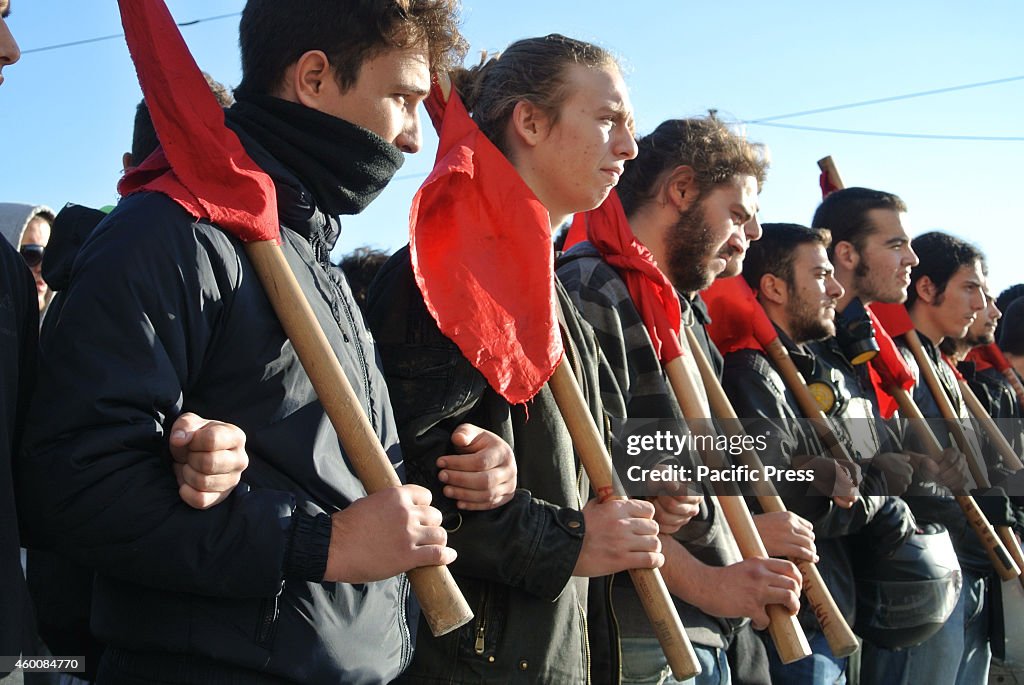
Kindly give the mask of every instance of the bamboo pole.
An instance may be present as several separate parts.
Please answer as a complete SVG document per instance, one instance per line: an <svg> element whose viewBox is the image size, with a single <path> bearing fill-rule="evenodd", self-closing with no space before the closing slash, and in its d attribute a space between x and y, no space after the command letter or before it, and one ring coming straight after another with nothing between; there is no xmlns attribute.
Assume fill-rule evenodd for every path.
<svg viewBox="0 0 1024 685"><path fill-rule="evenodd" d="M245 250L289 339L320 400L359 479L369 495L390 487L400 486L401 482L364 412L342 368L279 246L272 241L245 242ZM407 575L433 635L441 636L469 622L474 615L446 566L430 566L409 570Z"/></svg>
<svg viewBox="0 0 1024 685"><path fill-rule="evenodd" d="M699 388L699 369L685 366L684 359L693 364L693 354L686 339L682 343L684 354L665 365L666 374L690 430L699 436L705 435L714 436L715 430L710 418L711 414L706 398ZM725 517L744 558L767 558L767 552L757 531L745 502L742 497L729 494L720 484L716 484L716 490L721 489L719 499ZM783 663L790 663L810 655L811 651L805 635L796 618L780 605L769 605L766 609L770 621L768 630ZM701 441L701 455L705 463L711 468L720 470L728 467L728 462L720 451L708 445L713 441Z"/></svg>
<svg viewBox="0 0 1024 685"><path fill-rule="evenodd" d="M1024 469L1024 465L1004 435L971 388L965 379L958 379L961 393L970 412L979 423L1009 468L1016 470Z"/></svg>
<svg viewBox="0 0 1024 685"><path fill-rule="evenodd" d="M955 499L963 511L968 522L981 541L994 568L1002 580L1011 580L1020 576L1020 569L978 506L974 498L969 495L954 495ZM890 386L886 391L895 398L903 416L908 419L910 425L923 445L927 454L935 460L941 456L942 448L916 403L907 391L901 388Z"/></svg>
<svg viewBox="0 0 1024 685"><path fill-rule="evenodd" d="M791 559L800 570L804 581L803 588L808 601L812 608L834 656L842 658L854 653L859 647L858 640L840 611L815 564L803 559ZM705 388L712 413L716 416L727 434L741 438L747 435L718 378L704 354L691 330L686 328L687 340ZM754 483L759 504L764 511L769 513L786 511L785 504L770 480L763 477ZM744 448L738 459L753 470L764 473L764 465L756 453L750 449Z"/></svg>
<svg viewBox="0 0 1024 685"><path fill-rule="evenodd" d="M566 356L563 356L548 383L592 487L602 502L611 499L627 499L614 475L612 462L584 399ZM684 629L659 569L634 569L629 572L635 588L654 629L673 674L677 680L686 680L699 674L702 670ZM566 340L566 349L570 349Z"/></svg>

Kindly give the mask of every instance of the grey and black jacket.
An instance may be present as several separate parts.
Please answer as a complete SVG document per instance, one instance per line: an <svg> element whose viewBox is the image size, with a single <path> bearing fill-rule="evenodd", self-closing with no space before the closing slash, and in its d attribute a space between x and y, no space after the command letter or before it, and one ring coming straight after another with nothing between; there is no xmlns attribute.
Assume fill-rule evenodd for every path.
<svg viewBox="0 0 1024 685"><path fill-rule="evenodd" d="M547 385L526 405L511 405L494 391L449 338L444 336L429 313L413 277L408 246L392 256L369 288L366 317L379 345L397 417L409 479L433 490L433 503L444 512L449 543L459 554L450 568L476 615L474 623L435 639L421 623L414 660L401 683L550 683L619 682L618 645L613 616L607 609L607 587L598 580L591 591L587 579L571 576L582 548L585 526L581 509L589 497L589 483L572 448L570 438ZM464 421L495 432L513 448L518 467L519 489L511 502L491 511L460 512L443 493L435 462L440 455L453 453L449 435ZM579 317L560 286L557 291L575 349L571 351L592 414L602 428L606 425L598 391L598 353L593 331ZM588 621L588 608L595 618Z"/></svg>
<svg viewBox="0 0 1024 685"><path fill-rule="evenodd" d="M646 328L621 277L601 256L592 243L584 242L574 246L558 260L558 276L586 321L592 325L612 376L602 381L602 394L607 409L619 407L620 412L612 418L633 423L670 420L677 431L685 431L681 411L670 389ZM735 545L730 545L721 512L708 492L699 514L674 536L699 560L709 565L722 566L740 561ZM675 603L688 636L695 644L724 649L733 633L744 621L713 617L676 598ZM616 576L613 598L623 637L656 637L627 574ZM694 308L684 299L683 323L694 324L704 334L703 327L696 323Z"/></svg>
<svg viewBox="0 0 1024 685"><path fill-rule="evenodd" d="M26 440L20 495L27 544L57 550L97 570L91 628L113 650L206 660L301 683L381 683L395 678L410 662L416 609L405 576L359 585L322 582L332 526L329 515L365 495L239 241L207 221L197 221L164 195L145 193L129 196L93 231L74 260L67 288L58 295L42 333L41 374ZM242 133L248 152L276 183L283 252L391 460L400 465L397 432L373 344L344 281L325 262L331 236L337 236L337 219L321 213L302 182ZM166 431L184 410L235 424L245 430L250 465L227 501L205 512L182 503L169 461Z"/></svg>

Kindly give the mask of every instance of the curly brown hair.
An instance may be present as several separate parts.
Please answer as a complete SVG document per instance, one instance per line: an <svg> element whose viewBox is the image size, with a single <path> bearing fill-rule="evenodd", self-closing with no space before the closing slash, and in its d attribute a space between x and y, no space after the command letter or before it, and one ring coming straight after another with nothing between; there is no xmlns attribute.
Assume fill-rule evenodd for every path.
<svg viewBox="0 0 1024 685"><path fill-rule="evenodd" d="M732 132L717 118L711 116L668 120L660 124L652 133L637 139L638 153L634 160L627 162L617 190L627 215L655 197L666 174L680 166L690 166L694 171L697 186L701 197L720 184L728 182L738 175L750 175L756 178L759 192L763 184L768 166L767 154L764 147Z"/></svg>
<svg viewBox="0 0 1024 685"><path fill-rule="evenodd" d="M322 50L335 70L342 92L354 85L363 63L389 49L407 47L424 43L428 46L431 68L435 73L449 70L462 63L468 45L459 30L459 0L248 0L242 14L239 31L243 78L235 94L272 94L280 83L286 69L308 51Z"/></svg>

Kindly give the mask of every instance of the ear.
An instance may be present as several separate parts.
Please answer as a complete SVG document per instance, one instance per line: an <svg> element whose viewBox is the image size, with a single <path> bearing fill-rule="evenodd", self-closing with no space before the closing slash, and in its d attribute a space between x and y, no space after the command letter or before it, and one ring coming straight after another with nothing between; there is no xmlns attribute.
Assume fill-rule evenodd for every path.
<svg viewBox="0 0 1024 685"><path fill-rule="evenodd" d="M530 147L534 147L546 137L550 130L550 117L537 106L530 102L521 100L516 103L510 118L510 123L514 136L524 144Z"/></svg>
<svg viewBox="0 0 1024 685"><path fill-rule="evenodd" d="M282 81L283 98L297 102L313 109L321 109L321 100L325 87L331 86L331 81L335 78L328 59L325 53L319 50L312 50L302 54L293 65L286 69L286 73Z"/></svg>
<svg viewBox="0 0 1024 685"><path fill-rule="evenodd" d="M670 171L663 185L664 200L675 207L678 211L682 212L691 208L697 200L699 193L694 169L686 165L681 165Z"/></svg>
<svg viewBox="0 0 1024 685"><path fill-rule="evenodd" d="M769 273L764 273L760 280L758 293L761 298L770 303L781 306L785 306L788 301L789 293L788 286L784 280L773 274Z"/></svg>
<svg viewBox="0 0 1024 685"><path fill-rule="evenodd" d="M860 263L860 256L853 244L848 241L838 241L833 247L833 263L836 268L847 271L854 271Z"/></svg>
<svg viewBox="0 0 1024 685"><path fill-rule="evenodd" d="M927 304L931 305L935 303L937 289L934 283L929 276L923 276L914 283L914 286L919 300Z"/></svg>
<svg viewBox="0 0 1024 685"><path fill-rule="evenodd" d="M135 166L131 152L125 152L122 157L122 161L123 173L126 173Z"/></svg>

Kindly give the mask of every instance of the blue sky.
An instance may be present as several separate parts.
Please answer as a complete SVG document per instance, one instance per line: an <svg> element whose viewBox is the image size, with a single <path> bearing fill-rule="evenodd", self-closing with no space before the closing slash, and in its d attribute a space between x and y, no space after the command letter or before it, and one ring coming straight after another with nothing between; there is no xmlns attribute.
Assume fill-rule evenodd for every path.
<svg viewBox="0 0 1024 685"><path fill-rule="evenodd" d="M1024 2L1005 0L976 3L932 1L829 3L819 1L700 3L684 0L636 0L628 4L614 1L464 0L464 32L472 45L471 61L480 50L496 51L517 38L559 32L601 44L621 56L642 134L667 118L700 114L713 107L728 120L746 121L843 104L1024 75L1024 52L1018 31L1024 23ZM762 221L809 222L819 199L816 159L831 153L848 185L864 185L897 192L909 203L911 234L939 228L972 240L987 253L995 291L1024 279L1024 221L1017 205L1023 141L940 140L842 134L751 125L745 127L750 138L769 145L773 164L761 199ZM98 206L115 201L121 154L129 148L134 107L141 95L122 39L27 54L4 72L6 80L0 90L0 201L38 202L58 207L69 201ZM1024 138L1024 79L991 86L779 120L776 124L903 134ZM13 0L9 24L23 50L118 33L120 26L115 1ZM361 216L347 219L339 252L367 243L393 250L406 242L408 201L431 166L436 140L429 132L422 153L411 156L383 196ZM237 15L185 27L182 31L200 66L229 86L238 83ZM170 11L181 22L240 12L244 0L169 0Z"/></svg>

